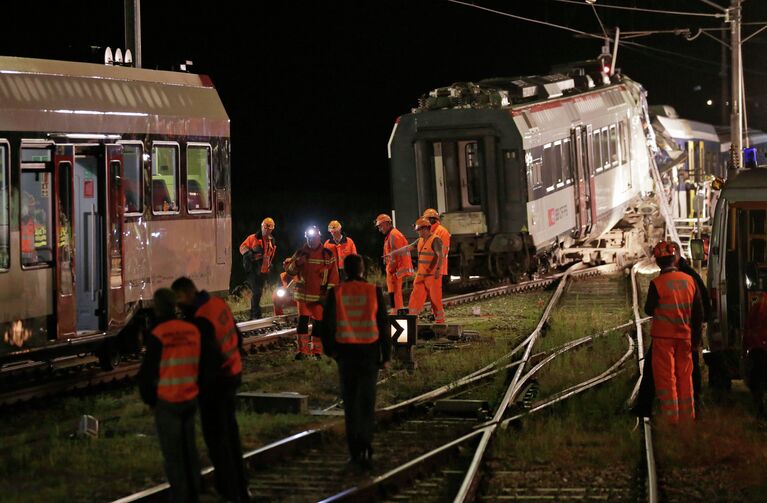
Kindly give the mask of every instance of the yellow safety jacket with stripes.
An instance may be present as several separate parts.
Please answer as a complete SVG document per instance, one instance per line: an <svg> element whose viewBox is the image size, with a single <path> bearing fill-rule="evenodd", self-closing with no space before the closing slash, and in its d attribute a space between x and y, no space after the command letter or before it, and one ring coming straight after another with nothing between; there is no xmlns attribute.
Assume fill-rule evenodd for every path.
<svg viewBox="0 0 767 503"><path fill-rule="evenodd" d="M162 343L162 349L157 390L157 397L162 400L173 403L193 400L198 394L198 377L201 346L201 336L199 330L191 323L180 320L170 320L159 324L152 330L152 334Z"/></svg>
<svg viewBox="0 0 767 503"><path fill-rule="evenodd" d="M666 338L691 339L692 331L692 315L696 289L694 280L688 275L679 271L669 271L651 280L658 294L658 303L653 312L653 318L651 332L651 337Z"/></svg>
<svg viewBox="0 0 767 503"><path fill-rule="evenodd" d="M348 281L334 288L334 292L336 304L336 329L335 338L336 342L344 344L368 344L376 342L379 337L376 316L378 308L376 289L375 285L361 281Z"/></svg>
<svg viewBox="0 0 767 503"><path fill-rule="evenodd" d="M218 297L210 296L209 300L199 307L195 316L204 318L210 322L213 326L218 347L224 359L224 363L221 366L222 373L227 376L235 376L241 373L242 369L241 357L239 352L237 328L232 314L228 306L224 300Z"/></svg>

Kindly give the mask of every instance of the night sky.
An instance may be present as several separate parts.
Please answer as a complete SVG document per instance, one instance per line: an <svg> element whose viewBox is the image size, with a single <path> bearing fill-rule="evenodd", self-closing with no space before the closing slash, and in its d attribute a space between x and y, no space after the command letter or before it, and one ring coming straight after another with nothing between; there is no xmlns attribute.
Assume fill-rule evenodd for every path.
<svg viewBox="0 0 767 503"><path fill-rule="evenodd" d="M395 118L415 106L420 95L435 87L490 77L546 73L552 64L596 57L602 41L575 37L569 33L438 0L258 2L146 1L142 2L143 60L146 68L172 69L185 60L194 61L193 72L211 75L231 119L235 247L267 215L276 218L278 243L284 256L299 244L305 224L316 223L323 229L331 218L340 219L363 253L377 257L381 240L371 223L376 214L389 210L391 188L388 184L386 146ZM104 47L124 47L122 0L64 2L9 2L4 5L4 28L0 32L0 52L4 55L101 62ZM654 49L621 48L617 66L648 89L650 104L673 104L682 116L714 123L720 123L720 45L703 35L691 43L676 35L657 35L635 40ZM601 30L591 7L544 0L486 1L477 4L598 34ZM750 125L767 130L767 92L760 89L767 76L767 30L743 47ZM720 19L596 9L606 27L620 26L622 30L722 27ZM715 10L697 0L597 0L601 4L711 13ZM767 21L767 1L745 0L745 21ZM233 281L240 280L239 261L234 262ZM756 28L744 27L744 37Z"/></svg>

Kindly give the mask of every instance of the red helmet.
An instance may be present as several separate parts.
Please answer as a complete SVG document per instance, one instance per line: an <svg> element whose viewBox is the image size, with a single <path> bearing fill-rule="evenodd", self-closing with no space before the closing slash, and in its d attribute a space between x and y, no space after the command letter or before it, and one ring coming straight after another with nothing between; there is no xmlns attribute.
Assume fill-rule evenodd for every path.
<svg viewBox="0 0 767 503"><path fill-rule="evenodd" d="M675 243L667 241L661 241L653 248L653 256L656 258L672 256L676 256L677 247Z"/></svg>

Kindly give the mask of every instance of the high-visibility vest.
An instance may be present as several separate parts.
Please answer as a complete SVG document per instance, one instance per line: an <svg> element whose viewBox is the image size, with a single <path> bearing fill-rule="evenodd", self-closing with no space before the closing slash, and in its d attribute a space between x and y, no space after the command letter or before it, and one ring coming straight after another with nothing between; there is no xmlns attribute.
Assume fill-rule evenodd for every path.
<svg viewBox="0 0 767 503"><path fill-rule="evenodd" d="M431 226L432 231L441 241L443 246L442 251L442 256L441 275L448 275L448 256L450 245L451 233L438 222Z"/></svg>
<svg viewBox="0 0 767 503"><path fill-rule="evenodd" d="M274 240L271 236L267 239L263 238L262 234L260 232L250 235L242 242L239 249L242 256L249 250L254 252L254 260L262 260L260 270L260 272L265 274L269 272L276 251L276 247Z"/></svg>
<svg viewBox="0 0 767 503"><path fill-rule="evenodd" d="M435 275L437 261L434 259L437 255L434 250L433 245L435 239L438 239L435 234L431 234L426 240L419 238L417 246L418 254L418 259L417 276L424 276Z"/></svg>
<svg viewBox="0 0 767 503"><path fill-rule="evenodd" d="M43 248L47 246L47 228L43 225L36 225L34 232L34 243L35 249Z"/></svg>
<svg viewBox="0 0 767 503"><path fill-rule="evenodd" d="M375 285L362 281L348 281L334 288L336 305L336 330L335 339L338 343L349 344L368 344L376 342L379 337L376 316L378 305Z"/></svg>
<svg viewBox="0 0 767 503"><path fill-rule="evenodd" d="M654 311L651 332L651 337L690 339L692 334L691 326L692 308L696 289L694 280L687 274L677 271L670 271L662 274L652 280L659 297L657 306Z"/></svg>
<svg viewBox="0 0 767 503"><path fill-rule="evenodd" d="M326 241L323 246L333 252L335 256L338 269L343 270L344 259L349 255L357 253L355 244L352 239L346 236L342 236L341 242L337 243L331 238Z"/></svg>
<svg viewBox="0 0 767 503"><path fill-rule="evenodd" d="M384 243L384 254L386 266L386 273L389 275L390 263L396 277L409 277L413 276L414 272L410 253L393 256L389 254L393 251L404 247L408 245L407 239L404 236L398 229L392 228L386 236Z"/></svg>
<svg viewBox="0 0 767 503"><path fill-rule="evenodd" d="M198 308L196 316L204 318L210 322L214 327L216 339L219 349L225 360L221 367L223 374L229 376L234 376L240 374L242 370L242 364L238 344L238 336L235 322L232 314L228 306L225 301L218 297L211 296L208 301Z"/></svg>
<svg viewBox="0 0 767 503"><path fill-rule="evenodd" d="M157 391L158 398L167 402L184 402L194 399L198 393L198 377L201 342L200 332L193 324L180 320L170 320L159 324L152 331L152 335L158 338L162 345L162 350Z"/></svg>
<svg viewBox="0 0 767 503"><path fill-rule="evenodd" d="M27 220L21 224L21 252L27 254L35 252L35 223L31 220Z"/></svg>

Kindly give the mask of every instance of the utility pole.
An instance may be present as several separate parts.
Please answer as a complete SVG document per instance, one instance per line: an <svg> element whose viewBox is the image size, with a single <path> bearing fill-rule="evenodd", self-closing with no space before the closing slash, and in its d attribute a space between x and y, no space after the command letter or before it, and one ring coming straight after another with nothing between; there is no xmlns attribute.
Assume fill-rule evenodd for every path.
<svg viewBox="0 0 767 503"><path fill-rule="evenodd" d="M140 0L124 0L125 45L126 50L130 49L133 54L134 64L136 68L142 68L141 37L141 19Z"/></svg>
<svg viewBox="0 0 767 503"><path fill-rule="evenodd" d="M731 168L740 169L743 164L743 148L742 143L743 133L742 124L743 102L742 87L741 56L741 0L731 0L731 4L726 14L731 30L731 63L730 67L731 73L731 135Z"/></svg>
<svg viewBox="0 0 767 503"><path fill-rule="evenodd" d="M721 81L720 100L720 124L724 125L728 123L728 112L729 93L728 83L727 58L726 33L724 30L721 35L721 41L720 45L721 51L720 57L721 61L720 77Z"/></svg>

